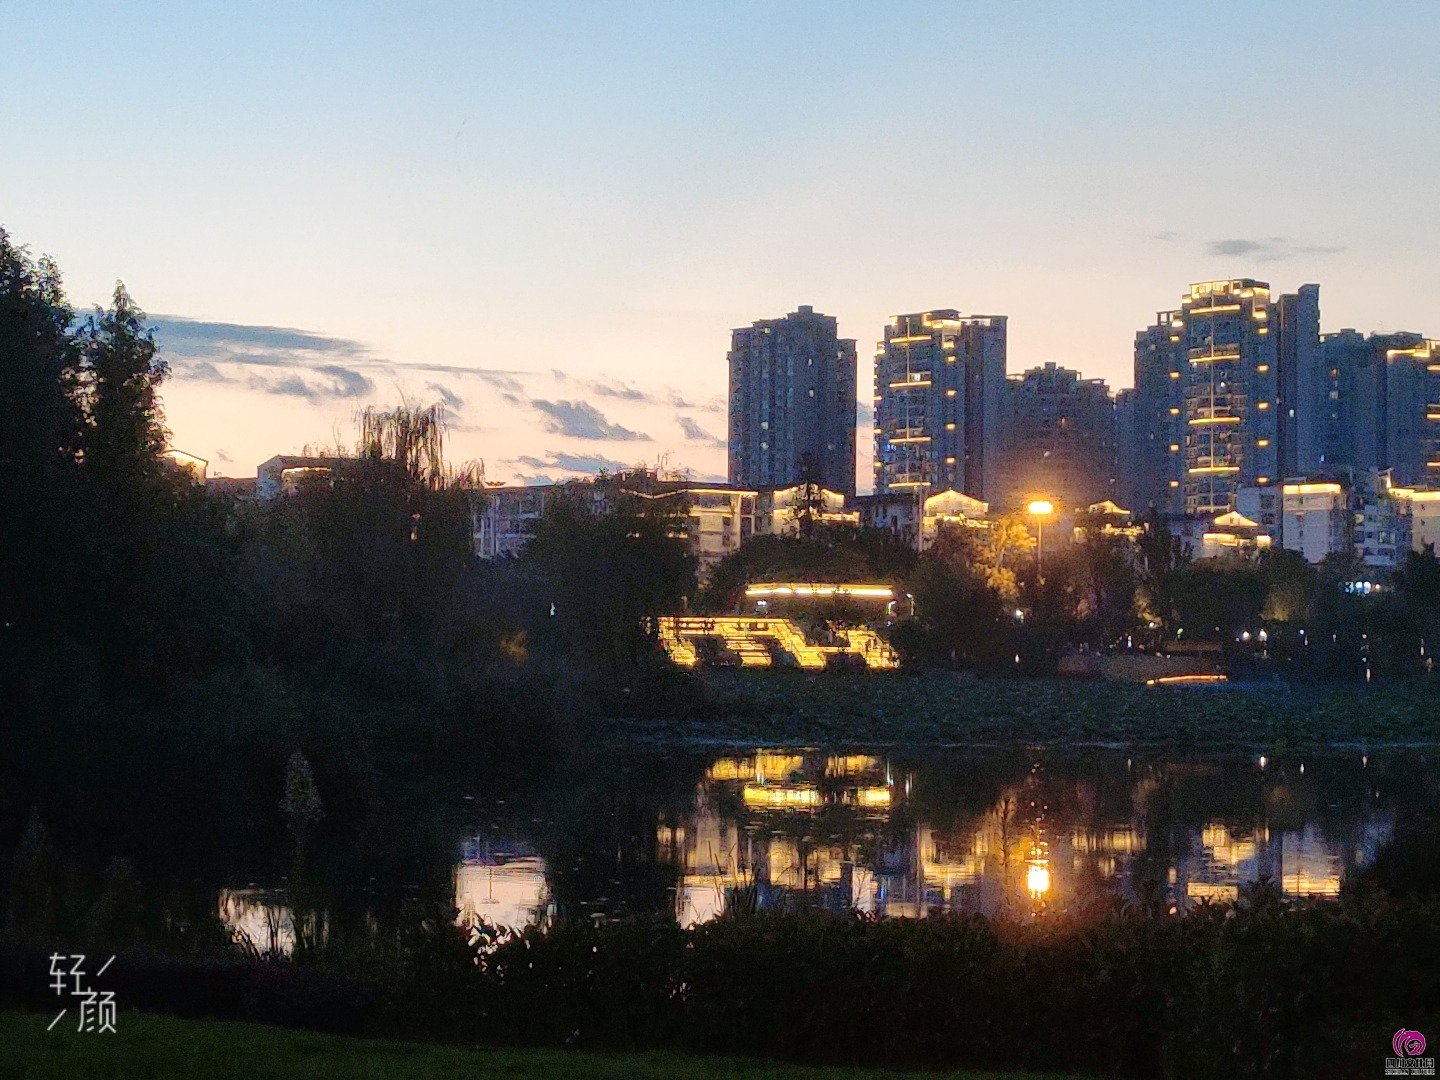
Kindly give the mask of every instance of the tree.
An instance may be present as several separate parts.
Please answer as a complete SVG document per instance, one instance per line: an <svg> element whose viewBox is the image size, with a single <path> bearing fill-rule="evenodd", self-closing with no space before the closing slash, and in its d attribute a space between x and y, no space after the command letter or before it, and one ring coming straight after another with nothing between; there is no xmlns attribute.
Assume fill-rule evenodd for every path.
<svg viewBox="0 0 1440 1080"><path fill-rule="evenodd" d="M29 680L43 669L20 659L72 632L76 608L84 603L85 583L77 570L87 565L83 550L90 531L79 469L85 419L80 397L80 349L68 331L74 315L65 297L58 269L47 259L35 262L0 229L0 403L0 557L0 671L7 685Z"/></svg>
<svg viewBox="0 0 1440 1080"><path fill-rule="evenodd" d="M141 488L152 487L158 479L168 436L157 390L168 374L168 365L158 355L152 332L145 327L145 314L134 303L122 283L116 283L111 309L90 316L79 338L83 355L82 384L88 424L84 446L84 462L87 470L110 497L131 501Z"/></svg>
<svg viewBox="0 0 1440 1080"><path fill-rule="evenodd" d="M654 617L678 611L683 597L693 591L695 564L684 538L688 523L688 508L683 491L654 497L622 489L623 477L609 481L609 506L597 513L586 502L586 492L560 490L551 500L521 558L522 566L536 569L546 583L547 625L552 642L567 652L586 656L606 667L632 664L654 646L647 629Z"/></svg>

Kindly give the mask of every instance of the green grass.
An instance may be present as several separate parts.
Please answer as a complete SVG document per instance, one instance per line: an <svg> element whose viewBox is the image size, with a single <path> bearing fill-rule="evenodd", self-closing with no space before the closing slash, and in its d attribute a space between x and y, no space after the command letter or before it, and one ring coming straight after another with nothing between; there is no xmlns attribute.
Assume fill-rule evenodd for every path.
<svg viewBox="0 0 1440 1080"><path fill-rule="evenodd" d="M667 1054L608 1055L571 1053L550 1050L472 1049L326 1036L249 1024L121 1013L114 1034L77 1033L71 1021L74 1010L51 1031L45 1029L54 1016L19 1012L0 1012L0 1077L22 1080L68 1080L85 1077L112 1080L231 1080L435 1080L439 1078L526 1080L719 1080L738 1076L750 1080L916 1080L918 1075L874 1070L822 1069L731 1059L694 1058ZM928 1080L1061 1080L1041 1074L948 1072L922 1074Z"/></svg>
<svg viewBox="0 0 1440 1080"><path fill-rule="evenodd" d="M716 671L700 676L714 705L703 718L674 721L631 721L618 724L616 735L695 744L831 744L1088 745L1159 746L1219 750L1440 744L1440 696L1434 683L1205 689L1153 688L1129 684L1051 679L975 679L947 672L932 672L920 677L898 674L804 674L796 672Z"/></svg>

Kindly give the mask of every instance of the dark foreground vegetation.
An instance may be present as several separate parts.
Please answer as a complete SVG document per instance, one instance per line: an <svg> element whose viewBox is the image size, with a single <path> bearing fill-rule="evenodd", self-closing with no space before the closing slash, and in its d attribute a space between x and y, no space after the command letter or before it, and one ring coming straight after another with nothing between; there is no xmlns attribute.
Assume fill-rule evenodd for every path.
<svg viewBox="0 0 1440 1080"><path fill-rule="evenodd" d="M719 1080L736 1077L746 1080L902 1080L911 1075L890 1070L809 1068L731 1058L699 1058L668 1053L614 1054L487 1048L454 1048L317 1035L245 1024L184 1020L141 1014L124 1015L114 1035L80 1035L63 1026L46 1033L51 1016L37 1013L0 1013L0 1069L23 1080L105 1077L114 1080L315 1080L439 1080L464 1076L503 1077L513 1080ZM928 1080L1061 1080L1045 1073L927 1072Z"/></svg>
<svg viewBox="0 0 1440 1080"><path fill-rule="evenodd" d="M1353 895L1340 904L1287 904L1264 882L1233 903L1181 914L1143 897L1126 908L1015 925L972 917L879 921L814 912L739 915L684 931L666 918L571 923L514 937L465 939L439 910L398 938L342 955L295 965L178 962L122 952L107 983L129 1007L450 1042L567 1048L586 1051L738 1054L814 1064L1034 1069L1130 1077L1354 1077L1369 1074L1397 1027L1432 1028L1440 1018L1440 908L1436 902ZM5 1000L10 1007L44 1008L45 954L7 954Z"/></svg>

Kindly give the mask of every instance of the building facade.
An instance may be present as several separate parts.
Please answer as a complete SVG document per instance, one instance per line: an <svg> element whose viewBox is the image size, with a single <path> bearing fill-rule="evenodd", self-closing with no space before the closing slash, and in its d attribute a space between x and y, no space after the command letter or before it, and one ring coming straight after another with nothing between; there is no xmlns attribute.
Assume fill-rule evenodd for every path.
<svg viewBox="0 0 1440 1080"><path fill-rule="evenodd" d="M803 306L783 318L764 320L733 331L729 360L728 478L731 485L744 488L782 487L806 481L854 496L855 490L855 449L857 357L854 339L839 338L836 319Z"/></svg>
<svg viewBox="0 0 1440 1080"><path fill-rule="evenodd" d="M1003 475L998 501L1008 508L1024 506L1030 499L1043 497L1068 511L1114 498L1118 465L1115 403L1104 380L1082 378L1078 372L1049 363L1006 378Z"/></svg>
<svg viewBox="0 0 1440 1080"><path fill-rule="evenodd" d="M1154 506L1167 515L1204 519L1234 511L1240 488L1260 488L1260 526L1279 529L1279 496L1266 490L1320 456L1315 407L1322 392L1323 360L1319 342L1319 287L1305 284L1297 293L1272 299L1270 284L1249 278L1193 283L1178 309L1159 313L1154 324L1136 336L1135 361L1135 503Z"/></svg>
<svg viewBox="0 0 1440 1080"><path fill-rule="evenodd" d="M1321 467L1329 469L1389 470L1397 484L1440 488L1440 343L1414 333L1372 334L1367 337L1349 328L1322 337L1320 351L1323 383L1318 427Z"/></svg>
<svg viewBox="0 0 1440 1080"><path fill-rule="evenodd" d="M990 499L1000 488L1006 351L1006 318L1002 316L963 316L953 308L896 316L886 328L875 362L874 490L878 494L908 493L916 497L953 488L975 499Z"/></svg>

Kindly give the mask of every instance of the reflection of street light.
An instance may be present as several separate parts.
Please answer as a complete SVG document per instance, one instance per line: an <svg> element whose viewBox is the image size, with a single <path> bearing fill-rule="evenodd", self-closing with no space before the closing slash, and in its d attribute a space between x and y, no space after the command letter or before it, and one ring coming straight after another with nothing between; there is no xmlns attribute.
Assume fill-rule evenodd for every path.
<svg viewBox="0 0 1440 1080"><path fill-rule="evenodd" d="M1045 861L1036 859L1029 862L1027 868L1027 888L1032 897L1036 899L1042 898L1049 892L1051 885L1051 875Z"/></svg>
<svg viewBox="0 0 1440 1080"><path fill-rule="evenodd" d="M1035 517L1037 525L1037 584L1043 585L1043 524L1045 517L1053 513L1054 507L1051 502L1043 499L1030 502L1026 508L1027 512Z"/></svg>

